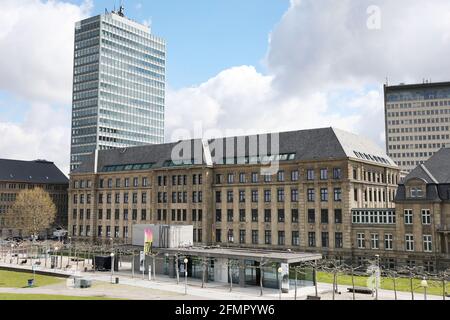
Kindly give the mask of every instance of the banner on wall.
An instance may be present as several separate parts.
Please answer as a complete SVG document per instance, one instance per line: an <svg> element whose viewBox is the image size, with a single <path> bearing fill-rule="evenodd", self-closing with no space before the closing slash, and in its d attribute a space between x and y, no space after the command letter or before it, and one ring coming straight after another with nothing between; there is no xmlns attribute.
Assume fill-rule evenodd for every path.
<svg viewBox="0 0 450 320"><path fill-rule="evenodd" d="M146 255L150 253L152 251L153 233L151 229L145 229L144 232L144 252Z"/></svg>

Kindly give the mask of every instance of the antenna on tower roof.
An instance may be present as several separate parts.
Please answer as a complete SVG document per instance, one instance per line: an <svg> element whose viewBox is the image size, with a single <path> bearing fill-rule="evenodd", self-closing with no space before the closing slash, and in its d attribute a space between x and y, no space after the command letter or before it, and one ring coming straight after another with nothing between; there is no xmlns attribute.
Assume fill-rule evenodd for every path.
<svg viewBox="0 0 450 320"><path fill-rule="evenodd" d="M122 17L124 17L124 12L125 8L124 7L123 0L121 0L120 9L119 7L118 15Z"/></svg>

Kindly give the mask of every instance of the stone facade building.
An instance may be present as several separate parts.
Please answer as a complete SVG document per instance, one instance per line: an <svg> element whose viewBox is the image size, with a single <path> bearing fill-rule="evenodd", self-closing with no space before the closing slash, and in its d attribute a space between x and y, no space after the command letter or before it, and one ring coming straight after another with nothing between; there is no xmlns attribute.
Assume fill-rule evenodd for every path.
<svg viewBox="0 0 450 320"><path fill-rule="evenodd" d="M400 249L396 254L397 258L403 259L410 265L421 264L430 271L437 269L444 269L450 267L450 148L443 148L423 164L414 169L399 186L396 198L396 209L398 217L396 226L397 230L396 246Z"/></svg>
<svg viewBox="0 0 450 320"><path fill-rule="evenodd" d="M132 224L192 224L194 228L194 242L198 245L220 245L224 247L261 248L309 252L320 252L325 256L354 261L386 254L384 247L370 248L358 246L358 236L364 235L364 241L371 238L371 230L377 231L380 243L386 229L395 233L394 199L399 177L399 169L383 150L362 137L332 128L325 128L275 134L217 139L208 141L194 140L168 144L143 146L124 149L98 151L72 173L69 191L69 232L74 238L117 243L131 243ZM265 171L275 159L279 161L279 167L268 175ZM184 144L182 154L176 151ZM174 153L182 156L174 161Z"/></svg>
<svg viewBox="0 0 450 320"><path fill-rule="evenodd" d="M6 224L5 214L11 209L18 194L23 190L37 188L41 188L47 191L50 195L57 209L57 213L54 226L59 227L67 228L68 222L67 218L68 198L67 191L69 184L68 178L56 167L54 163L42 160L30 161L25 161L0 159L0 238L23 236L21 230L17 230Z"/></svg>

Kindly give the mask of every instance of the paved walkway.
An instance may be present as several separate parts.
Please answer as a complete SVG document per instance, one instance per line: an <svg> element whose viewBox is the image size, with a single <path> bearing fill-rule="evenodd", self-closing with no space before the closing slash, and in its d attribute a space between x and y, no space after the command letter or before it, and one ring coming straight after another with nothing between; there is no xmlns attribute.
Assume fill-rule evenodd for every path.
<svg viewBox="0 0 450 320"><path fill-rule="evenodd" d="M86 272L71 270L66 271L58 269L52 270L41 267L40 270L53 273L57 275L77 275L93 281L93 287L88 289L80 289L68 288L65 282L57 285L27 289L0 289L0 292L21 293L55 294L77 296L91 296L148 300L156 299L165 300L179 299L196 300L276 300L280 298L279 290L263 288L263 296L260 296L260 287L248 287L242 288L234 285L231 293L229 284L210 282L205 284L205 288L201 288L201 280L188 278L187 295L184 294L186 289L184 278L180 277L179 285L175 279L165 276L157 275L156 280L142 279L142 274L136 274L132 279L130 270L126 270L126 264L124 270L113 275L119 278L119 285L111 284L111 273ZM318 292L323 300L332 300L332 284L318 284ZM297 294L297 300L305 300L307 296L316 294L314 286L298 287ZM338 286L342 294L335 294L335 300L352 300L354 296L346 291L349 286ZM394 291L379 290L379 300L395 300ZM407 292L397 292L397 300L411 300L411 294ZM0 266L29 270L31 266L19 266L0 262ZM282 300L293 300L296 292L292 289L290 293L281 295ZM373 296L357 294L355 300L374 300ZM444 300L440 296L428 296L428 300ZM415 300L424 300L423 294L415 293Z"/></svg>

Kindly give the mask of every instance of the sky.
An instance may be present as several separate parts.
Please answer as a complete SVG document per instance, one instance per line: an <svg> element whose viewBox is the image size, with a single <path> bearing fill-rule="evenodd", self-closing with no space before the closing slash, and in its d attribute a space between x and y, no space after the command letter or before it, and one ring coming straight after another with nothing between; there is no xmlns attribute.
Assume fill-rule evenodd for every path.
<svg viewBox="0 0 450 320"><path fill-rule="evenodd" d="M260 133L332 126L363 135L384 147L383 84L416 83L426 78L435 81L447 81L450 64L450 2L446 0L423 1L419 0L208 0L125 0L125 12L129 18L151 26L153 33L166 39L168 45L166 111L166 141L202 136ZM0 158L30 159L45 159L53 161L67 174L69 166L73 45L73 30L75 21L118 7L120 0L1 0L0 19Z"/></svg>

